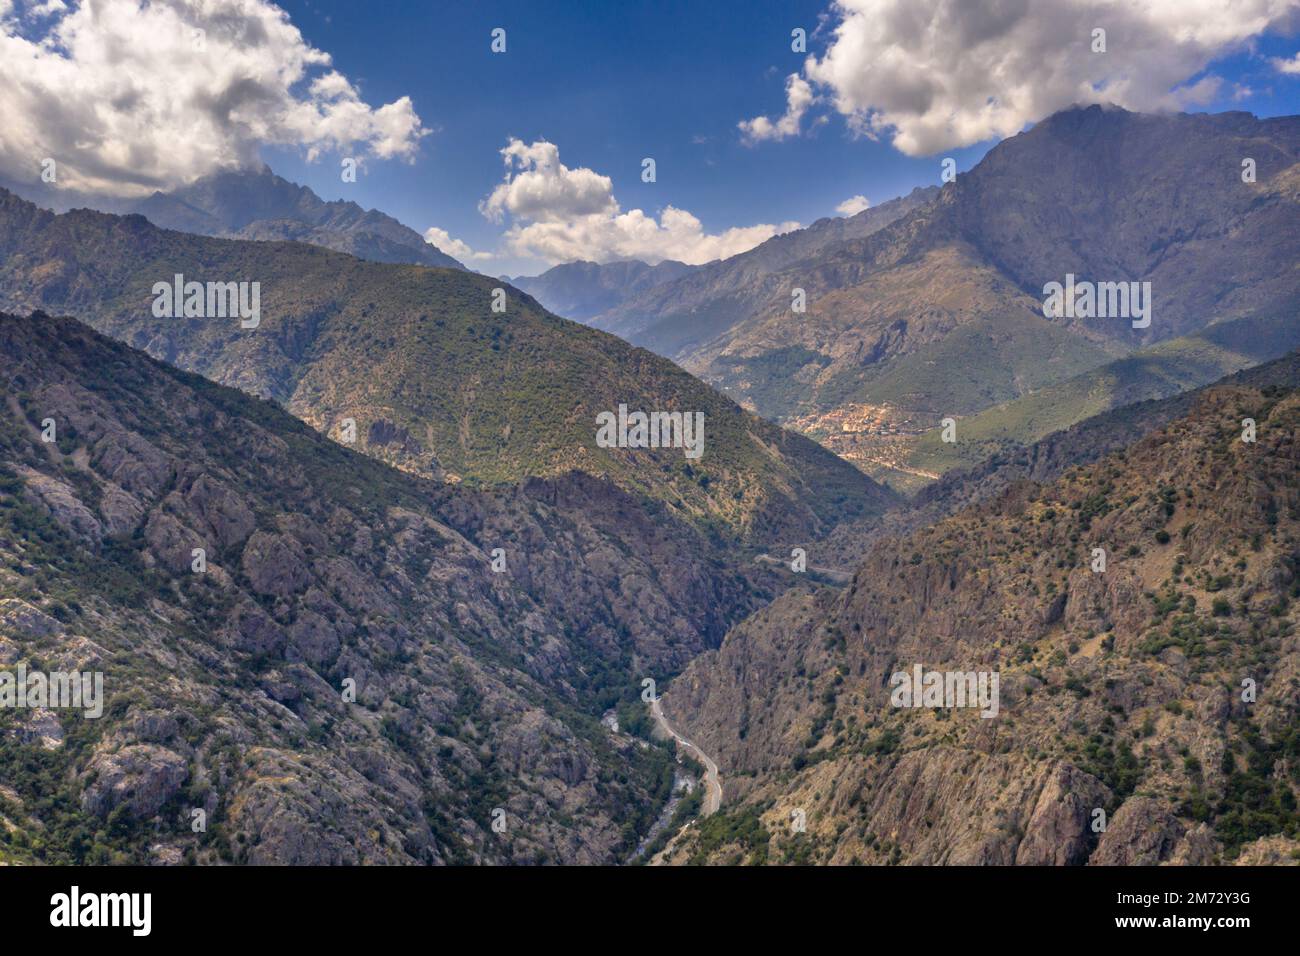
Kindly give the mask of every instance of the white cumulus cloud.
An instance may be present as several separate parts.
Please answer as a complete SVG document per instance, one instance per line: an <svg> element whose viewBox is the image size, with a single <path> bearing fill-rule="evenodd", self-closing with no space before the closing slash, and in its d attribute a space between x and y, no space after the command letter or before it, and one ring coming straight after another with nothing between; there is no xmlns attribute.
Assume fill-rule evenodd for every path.
<svg viewBox="0 0 1300 956"><path fill-rule="evenodd" d="M128 196L177 185L213 171L251 164L261 144L302 147L312 159L324 151L345 151L382 158L412 159L425 130L408 96L375 108L364 102L354 84L332 67L329 55L309 45L282 9L267 0L83 0L68 4L49 2L30 9L46 18L37 23L12 13L0 21L0 172L17 179L35 179L45 157L56 160L60 183L88 191ZM0 15L13 6L0 0Z"/></svg>
<svg viewBox="0 0 1300 956"><path fill-rule="evenodd" d="M513 138L501 152L506 166L505 178L480 205L481 212L494 222L510 221L504 236L505 244L515 255L554 263L581 260L604 262L622 259L639 259L653 264L669 258L695 264L736 255L780 233L800 227L797 222L736 227L714 234L706 232L700 220L690 212L669 205L656 217L637 208L623 212L614 195L612 179L587 168L569 168L560 162L558 147L544 140L528 144Z"/></svg>
<svg viewBox="0 0 1300 956"><path fill-rule="evenodd" d="M870 207L870 201L864 196L860 194L845 200L836 206L836 211L843 216L852 216L864 211Z"/></svg>
<svg viewBox="0 0 1300 956"><path fill-rule="evenodd" d="M484 260L493 258L491 253L475 251L464 241L454 238L445 230L437 227L429 227L423 234L424 240L443 252L464 263L473 260Z"/></svg>
<svg viewBox="0 0 1300 956"><path fill-rule="evenodd" d="M799 133L803 117L816 98L810 84L798 74L791 74L786 81L787 111L774 122L763 115L737 123L744 141L750 144L766 140L781 140Z"/></svg>
<svg viewBox="0 0 1300 956"><path fill-rule="evenodd" d="M1280 72L1291 75L1300 75L1300 53L1289 59L1277 58L1271 58L1270 63Z"/></svg>
<svg viewBox="0 0 1300 956"><path fill-rule="evenodd" d="M546 141L538 141L529 145L512 138L501 152L506 168L506 178L479 207L493 221L501 221L505 214L542 222L561 222L588 215L603 215L618 211L612 189L612 179L585 168L571 169L560 163L558 147Z"/></svg>
<svg viewBox="0 0 1300 956"><path fill-rule="evenodd" d="M833 32L823 56L809 55L801 72L816 96L824 95L857 133L886 137L904 154L922 155L1013 135L1030 123L1076 103L1111 102L1135 110L1175 109L1203 103L1217 94L1221 81L1214 75L1199 76L1215 59L1239 50L1269 29L1286 29L1296 24L1300 0L1000 0L978 3L967 0L836 0L832 8ZM802 115L794 108L805 99L787 95L787 114L771 128L783 128L781 134L750 138L780 139L798 132ZM1093 30L1105 30L1105 52L1093 52Z"/></svg>

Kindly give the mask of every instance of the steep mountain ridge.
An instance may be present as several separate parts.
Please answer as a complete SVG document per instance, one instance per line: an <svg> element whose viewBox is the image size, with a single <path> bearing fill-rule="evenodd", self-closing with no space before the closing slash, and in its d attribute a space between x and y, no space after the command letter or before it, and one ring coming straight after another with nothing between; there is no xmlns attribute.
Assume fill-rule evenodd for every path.
<svg viewBox="0 0 1300 956"><path fill-rule="evenodd" d="M600 332L551 316L531 299L487 277L463 271L371 263L305 244L232 241L164 231L138 216L119 217L82 210L57 216L0 191L0 306L14 310L42 309L83 315L94 327L175 365L280 403L308 422L336 437L352 418L357 449L413 472L487 484L584 471L667 503L673 510L728 537L767 543L818 534L845 517L877 513L895 504L895 497L810 440L763 422L664 360ZM682 448L636 449L596 445L596 415L624 404L631 410L700 412L706 416L702 457L688 460ZM154 284L171 282L176 273L189 280L260 283L261 321L249 330L236 319L153 316Z"/></svg>
<svg viewBox="0 0 1300 956"><path fill-rule="evenodd" d="M836 244L814 262L797 264L782 280L788 285L805 273L810 313L805 322L789 322L789 302L767 301L766 310L729 332L721 354L743 354L750 346L747 337L786 330L787 341L818 327L817 301L822 293L851 289L948 246L964 247L1011 282L1005 300L1021 292L1041 318L1044 284L1064 281L1067 272L1090 281L1151 281L1154 300L1152 324L1143 330L1119 319L1059 318L1052 323L1098 343L1132 347L1189 334L1217 321L1254 314L1296 296L1294 263L1300 246L1295 185L1300 176L1300 117L1261 119L1243 113L1154 116L1095 106L1064 111L995 146L972 170L944 187L934 202L868 236ZM1254 159L1254 182L1243 181L1242 160ZM913 313L930 306L931 298L923 295ZM1247 245L1259 254L1243 257L1238 250ZM831 300L838 309L852 299Z"/></svg>
<svg viewBox="0 0 1300 956"><path fill-rule="evenodd" d="M1299 850L1300 648L1295 624L1300 585L1300 383L1293 376L1287 387L1223 385L1195 395L1188 413L1130 446L1041 484L1021 480L980 504L902 538L877 542L845 591L785 595L740 625L673 683L663 702L669 717L720 764L730 806L679 840L673 861L1096 864L1276 862ZM999 712L989 720L966 707L891 707L892 674L927 669L1000 675ZM1242 441L1247 417L1256 423L1257 442ZM1108 563L1098 572L1094 548L1103 548Z"/></svg>
<svg viewBox="0 0 1300 956"><path fill-rule="evenodd" d="M1294 312L1300 285L1300 117L1256 118L1246 113L1147 115L1093 105L1063 111L994 147L974 168L869 235L848 238L728 288L714 313L702 307L686 321L690 339L644 339L635 323L596 321L665 353L758 413L817 438L873 475L910 490L950 466L975 463L982 454L954 461L935 431L944 417L966 418L1021 399L1020 409L990 411L981 435L1020 445L1110 407L1206 383L1247 363L1232 364L1235 351L1261 362L1294 349ZM1151 282L1152 310L1150 326L1135 329L1131 318L1044 317L1042 288L1069 275L1088 282ZM1035 395L1062 384L1050 427L1034 427ZM1122 382L1112 370L1137 349L1150 348L1152 363L1127 367L1137 378ZM791 310L796 288L806 295L806 313ZM665 296L677 283L651 292Z"/></svg>
<svg viewBox="0 0 1300 956"><path fill-rule="evenodd" d="M1062 111L992 149L970 173L957 179L952 207L954 226L1015 282L1041 299L1042 286L1071 272L1093 281L1150 280L1155 302L1151 327L1137 330L1129 323L1065 318L1066 326L1086 337L1117 338L1129 344L1147 344L1188 334L1217 321L1254 314L1294 297L1300 234L1295 185L1300 179L1300 116L1257 118L1247 113L1149 115L1111 107L1093 106ZM1253 160L1253 181L1246 181L1243 162ZM1019 200L1010 209L1006 197Z"/></svg>
<svg viewBox="0 0 1300 956"><path fill-rule="evenodd" d="M323 201L309 188L287 181L264 166L259 169L217 173L167 193L156 192L130 209L163 228L233 238L306 241L377 262L404 263L463 269L463 265L426 241L419 233L376 209L366 210L350 200Z"/></svg>
<svg viewBox="0 0 1300 956"><path fill-rule="evenodd" d="M642 677L664 678L719 637L736 616L766 600L765 585L726 568L695 529L600 480L577 474L486 492L449 487L394 470L325 438L275 406L164 365L69 319L0 316L5 402L0 435L0 668L100 671L106 699L100 720L50 709L0 709L0 860L24 862L232 862L275 863L618 862L658 813L671 779L671 756L599 725L603 708L636 701ZM504 835L490 828L497 809L507 813ZM207 830L190 829L195 808L206 813Z"/></svg>
<svg viewBox="0 0 1300 956"><path fill-rule="evenodd" d="M939 192L936 187L917 187L908 196L896 198L850 217L821 219L806 228L775 236L751 250L701 267L673 282L657 285L592 320L594 325L670 357L682 357L772 299L774 289L783 288L770 277L793 264L809 260L849 239L866 237L933 200Z"/></svg>

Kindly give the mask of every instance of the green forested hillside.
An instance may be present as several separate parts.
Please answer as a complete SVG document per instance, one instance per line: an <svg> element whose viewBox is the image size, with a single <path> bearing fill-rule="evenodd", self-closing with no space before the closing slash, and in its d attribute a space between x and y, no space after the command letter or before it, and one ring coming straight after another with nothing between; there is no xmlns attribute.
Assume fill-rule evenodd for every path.
<svg viewBox="0 0 1300 956"><path fill-rule="evenodd" d="M15 309L37 308L77 315L94 327L168 362L282 404L320 430L336 436L345 417L357 422L357 449L414 472L487 485L578 470L608 476L625 488L648 495L724 535L768 544L890 506L894 497L814 442L761 421L668 362L611 336L552 316L527 297L506 287L505 312L492 311L497 280L463 271L371 263L309 245L213 239L159 230L143 219L77 211L55 217L5 192L0 195L0 305ZM595 415L621 404L630 409L700 411L706 418L704 455L689 462L680 450L602 449L595 445ZM242 329L236 319L154 318L152 289L179 272L188 280L260 282L262 319L257 329Z"/></svg>

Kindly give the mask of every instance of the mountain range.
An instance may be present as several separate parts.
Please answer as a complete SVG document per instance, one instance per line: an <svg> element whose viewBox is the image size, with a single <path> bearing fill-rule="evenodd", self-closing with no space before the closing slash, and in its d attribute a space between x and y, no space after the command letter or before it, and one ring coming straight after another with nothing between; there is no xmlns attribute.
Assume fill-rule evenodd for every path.
<svg viewBox="0 0 1300 956"><path fill-rule="evenodd" d="M806 228L778 235L744 253L694 269L676 280L656 284L592 319L593 324L667 356L685 360L698 344L723 334L735 324L769 304L774 293L773 276L797 263L817 258L844 242L867 237L937 197L937 187L917 187L907 196L894 199L850 217L821 219Z"/></svg>
<svg viewBox="0 0 1300 956"><path fill-rule="evenodd" d="M156 191L141 200L72 192L52 184L4 183L12 192L53 211L66 212L79 207L117 214L141 214L161 228L208 236L257 240L289 240L309 243L377 262L418 264L463 269L463 265L424 239L418 232L376 209L366 210L352 201L324 201L307 187L287 181L264 166L220 171L167 191Z"/></svg>
<svg viewBox="0 0 1300 956"><path fill-rule="evenodd" d="M1300 859L1300 637L1300 322L1300 118L1137 113L1091 106L1063 111L995 147L968 173L844 218L824 219L718 263L574 262L514 281L470 272L385 214L323 200L264 169L226 173L110 211L40 205L0 188L0 668L102 673L104 720L41 708L0 708L0 863L507 864L1135 864L1276 863ZM1044 313L1045 284L1066 279L1150 283L1150 322ZM638 411L703 415L702 452L610 442L599 421ZM890 689L916 670L994 679L994 715L940 701L899 707ZM210 290L190 315L173 289L193 281L256 291L256 315L212 314Z"/></svg>
<svg viewBox="0 0 1300 956"><path fill-rule="evenodd" d="M825 531L842 518L882 512L898 498L814 442L765 422L660 357L608 335L553 316L527 295L468 271L375 263L302 243L218 239L160 229L141 216L116 216L79 209L58 216L4 191L0 196L0 306L16 312L38 310L84 317L92 326L174 365L280 403L312 425L336 437L351 418L357 449L416 473L489 485L576 471L609 477L635 493L649 495L719 534L765 546ZM695 461L681 449L601 447L596 443L596 415L624 406L633 411L678 411L704 414L706 453ZM243 329L238 319L175 318L154 316L155 283L169 284L177 273L192 281L259 282L261 319L256 329Z"/></svg>
<svg viewBox="0 0 1300 956"><path fill-rule="evenodd" d="M586 321L615 307L638 293L687 274L696 268L673 260L665 260L653 266L636 259L603 263L583 261L560 264L534 277L502 278L537 299L549 311L579 321Z"/></svg>
<svg viewBox="0 0 1300 956"><path fill-rule="evenodd" d="M999 447L1024 444L1108 408L1208 383L1231 371L1283 354L1300 343L1294 318L1300 275L1300 118L1258 119L1246 113L1149 115L1093 105L1066 110L995 146L973 169L944 184L841 221L833 238L824 224L776 238L746 254L649 289L590 321L672 358L764 416L816 437L875 476L912 491L953 465L974 463ZM1069 275L1091 282L1149 282L1154 306L1149 327L1139 329L1127 318L1047 318L1044 287ZM960 421L958 442L941 447L939 425L948 416ZM806 314L792 312L795 289L804 290Z"/></svg>

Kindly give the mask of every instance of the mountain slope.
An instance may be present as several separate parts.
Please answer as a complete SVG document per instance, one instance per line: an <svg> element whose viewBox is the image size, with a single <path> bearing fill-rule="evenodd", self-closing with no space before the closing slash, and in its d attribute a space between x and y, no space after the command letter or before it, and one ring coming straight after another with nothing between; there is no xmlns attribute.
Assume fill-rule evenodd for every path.
<svg viewBox="0 0 1300 956"><path fill-rule="evenodd" d="M903 538L878 543L843 593L786 595L745 622L677 679L664 699L667 715L719 763L731 806L679 841L676 861L1047 864L1138 864L1284 860L1300 846L1297 758L1300 753L1300 645L1295 626L1300 584L1300 390L1291 388L1217 387L1198 395L1188 415L1119 452L1042 485L1021 481L984 503ZM987 720L971 709L891 707L892 674L925 670L998 673L999 713ZM1258 442L1242 442L1242 419L1258 424ZM1094 547L1109 555L1104 573L1093 571ZM799 809L807 832L793 832L789 820Z"/></svg>
<svg viewBox="0 0 1300 956"><path fill-rule="evenodd" d="M321 863L618 862L634 846L667 797L672 757L599 725L603 708L637 700L643 676L664 677L718 638L735 616L763 600L752 584L724 567L694 529L593 478L572 476L484 493L432 483L348 451L270 404L163 365L72 320L0 316L5 404L0 431L0 669L102 671L106 701L99 719L49 709L0 709L0 861ZM490 829L495 807L507 812L506 834ZM206 810L207 831L191 831L193 809ZM194 548L205 550L206 570L194 573ZM494 548L503 548L504 571L492 572ZM343 699L346 679L355 681L356 703ZM48 419L56 441L41 440Z"/></svg>
<svg viewBox="0 0 1300 956"><path fill-rule="evenodd" d="M1191 412L1206 390L1233 385L1256 390L1296 386L1300 381L1300 351L1227 376L1204 388L1181 392L1165 398L1139 401L1096 415L1023 446L1010 444L973 466L948 469L942 477L920 490L905 507L893 510L883 518L839 525L825 538L807 545L808 554L822 564L837 568L854 568L879 541L912 533L979 502L995 497L1009 486L1027 480L1041 483L1054 481L1071 468L1082 466L1122 449Z"/></svg>
<svg viewBox="0 0 1300 956"><path fill-rule="evenodd" d="M1093 415L1130 404L1167 397L1206 384L1300 346L1299 298L1270 314L1261 314L1213 324L1194 334L1162 342L1008 402L991 407L960 421L957 442L944 444L939 433L930 431L915 444L906 462L911 468L942 472L958 465L970 465L1000 451L1032 442Z"/></svg>
<svg viewBox="0 0 1300 956"><path fill-rule="evenodd" d="M496 280L463 271L370 263L304 244L229 241L163 231L139 217L118 217L79 210L58 217L0 192L0 305L16 310L40 308L85 316L94 327L171 363L278 402L318 428L338 436L346 418L356 420L356 448L411 471L490 484L581 470L666 502L673 510L730 536L766 543L808 535L850 515L877 513L894 503L894 497L812 442L759 420L669 363L610 336L554 317L514 290L507 290L505 312L494 312ZM703 457L688 461L682 449L597 448L596 414L622 405L632 410L702 412L706 421ZM157 318L151 312L154 284L179 273L195 281L260 282L261 323L244 330L237 319Z"/></svg>
<svg viewBox="0 0 1300 956"><path fill-rule="evenodd" d="M846 218L821 219L807 228L779 235L742 254L704 266L673 282L656 285L592 320L594 325L670 357L681 357L770 301L777 287L788 297L788 293L769 277L795 263L812 259L845 240L868 236L935 198L937 188L916 188L912 193Z"/></svg>
<svg viewBox="0 0 1300 956"><path fill-rule="evenodd" d="M530 295L550 311L568 318L584 322L615 307L640 292L690 273L695 268L674 260L665 260L653 266L635 260L601 263L585 261L563 263L533 277L502 278Z"/></svg>
<svg viewBox="0 0 1300 956"><path fill-rule="evenodd" d="M964 254L966 261L948 260L943 269L955 282L969 269L992 268L1007 285L993 292L1009 311L1020 293L1026 306L1042 317L1043 286L1071 274L1093 281L1151 281L1154 302L1151 326L1137 330L1125 319L1058 318L1052 323L1100 345L1128 349L1196 332L1214 321L1257 314L1295 297L1300 246L1300 116L1259 120L1245 113L1152 116L1096 106L1065 111L996 146L969 172L944 188L935 202L866 237L840 243L781 275L785 287L799 280L809 293L809 317L791 322L788 292L781 302L774 296L698 361L775 347L769 336L792 345L821 330L825 312L852 310L855 301L870 305L877 298L865 284L891 281L917 292L910 306L904 299L862 319L867 329L922 320L947 288L927 273L914 280L886 278L891 271L913 269L933 255ZM1241 158L1256 160L1256 182L1242 182ZM860 337L850 315L838 321Z"/></svg>
<svg viewBox="0 0 1300 956"><path fill-rule="evenodd" d="M1215 329L1216 347L1266 360L1289 351L1300 281L1300 117L1259 119L1244 113L1146 115L1095 106L1066 110L997 145L972 169L926 202L868 234L829 244L804 259L744 280L684 321L691 338L645 340L637 324L596 322L661 350L748 407L826 441L874 476L914 487L917 479L954 463L933 456L911 460L914 445L944 417L962 417L1023 398L1025 408L1037 408L1043 390L1101 368L1099 393L1067 396L1050 425L1057 428L1128 400L1160 394L1161 377L1200 385L1239 365L1213 360L1201 376L1147 369L1141 387L1107 390L1105 367L1130 353ZM1045 318L1042 289L1071 275L1090 282L1150 282L1153 307L1149 328L1134 329L1130 318ZM1045 432L1011 428L1008 439L1025 443ZM806 292L807 313L792 312L792 290ZM1255 182L1242 182L1244 158L1255 163ZM651 292L665 296L676 283Z"/></svg>
<svg viewBox="0 0 1300 956"><path fill-rule="evenodd" d="M1063 111L992 149L976 168L955 183L952 224L1016 282L1040 298L1043 284L1071 272L1095 280L1150 280L1155 301L1151 327L1140 330L1128 323L1084 319L1064 320L1068 327L1086 336L1147 344L1199 331L1213 321L1255 314L1295 295L1300 244L1300 116L1258 119L1247 113L1146 115L1111 107L1094 106ZM1243 159L1255 160L1255 182L1243 182Z"/></svg>

